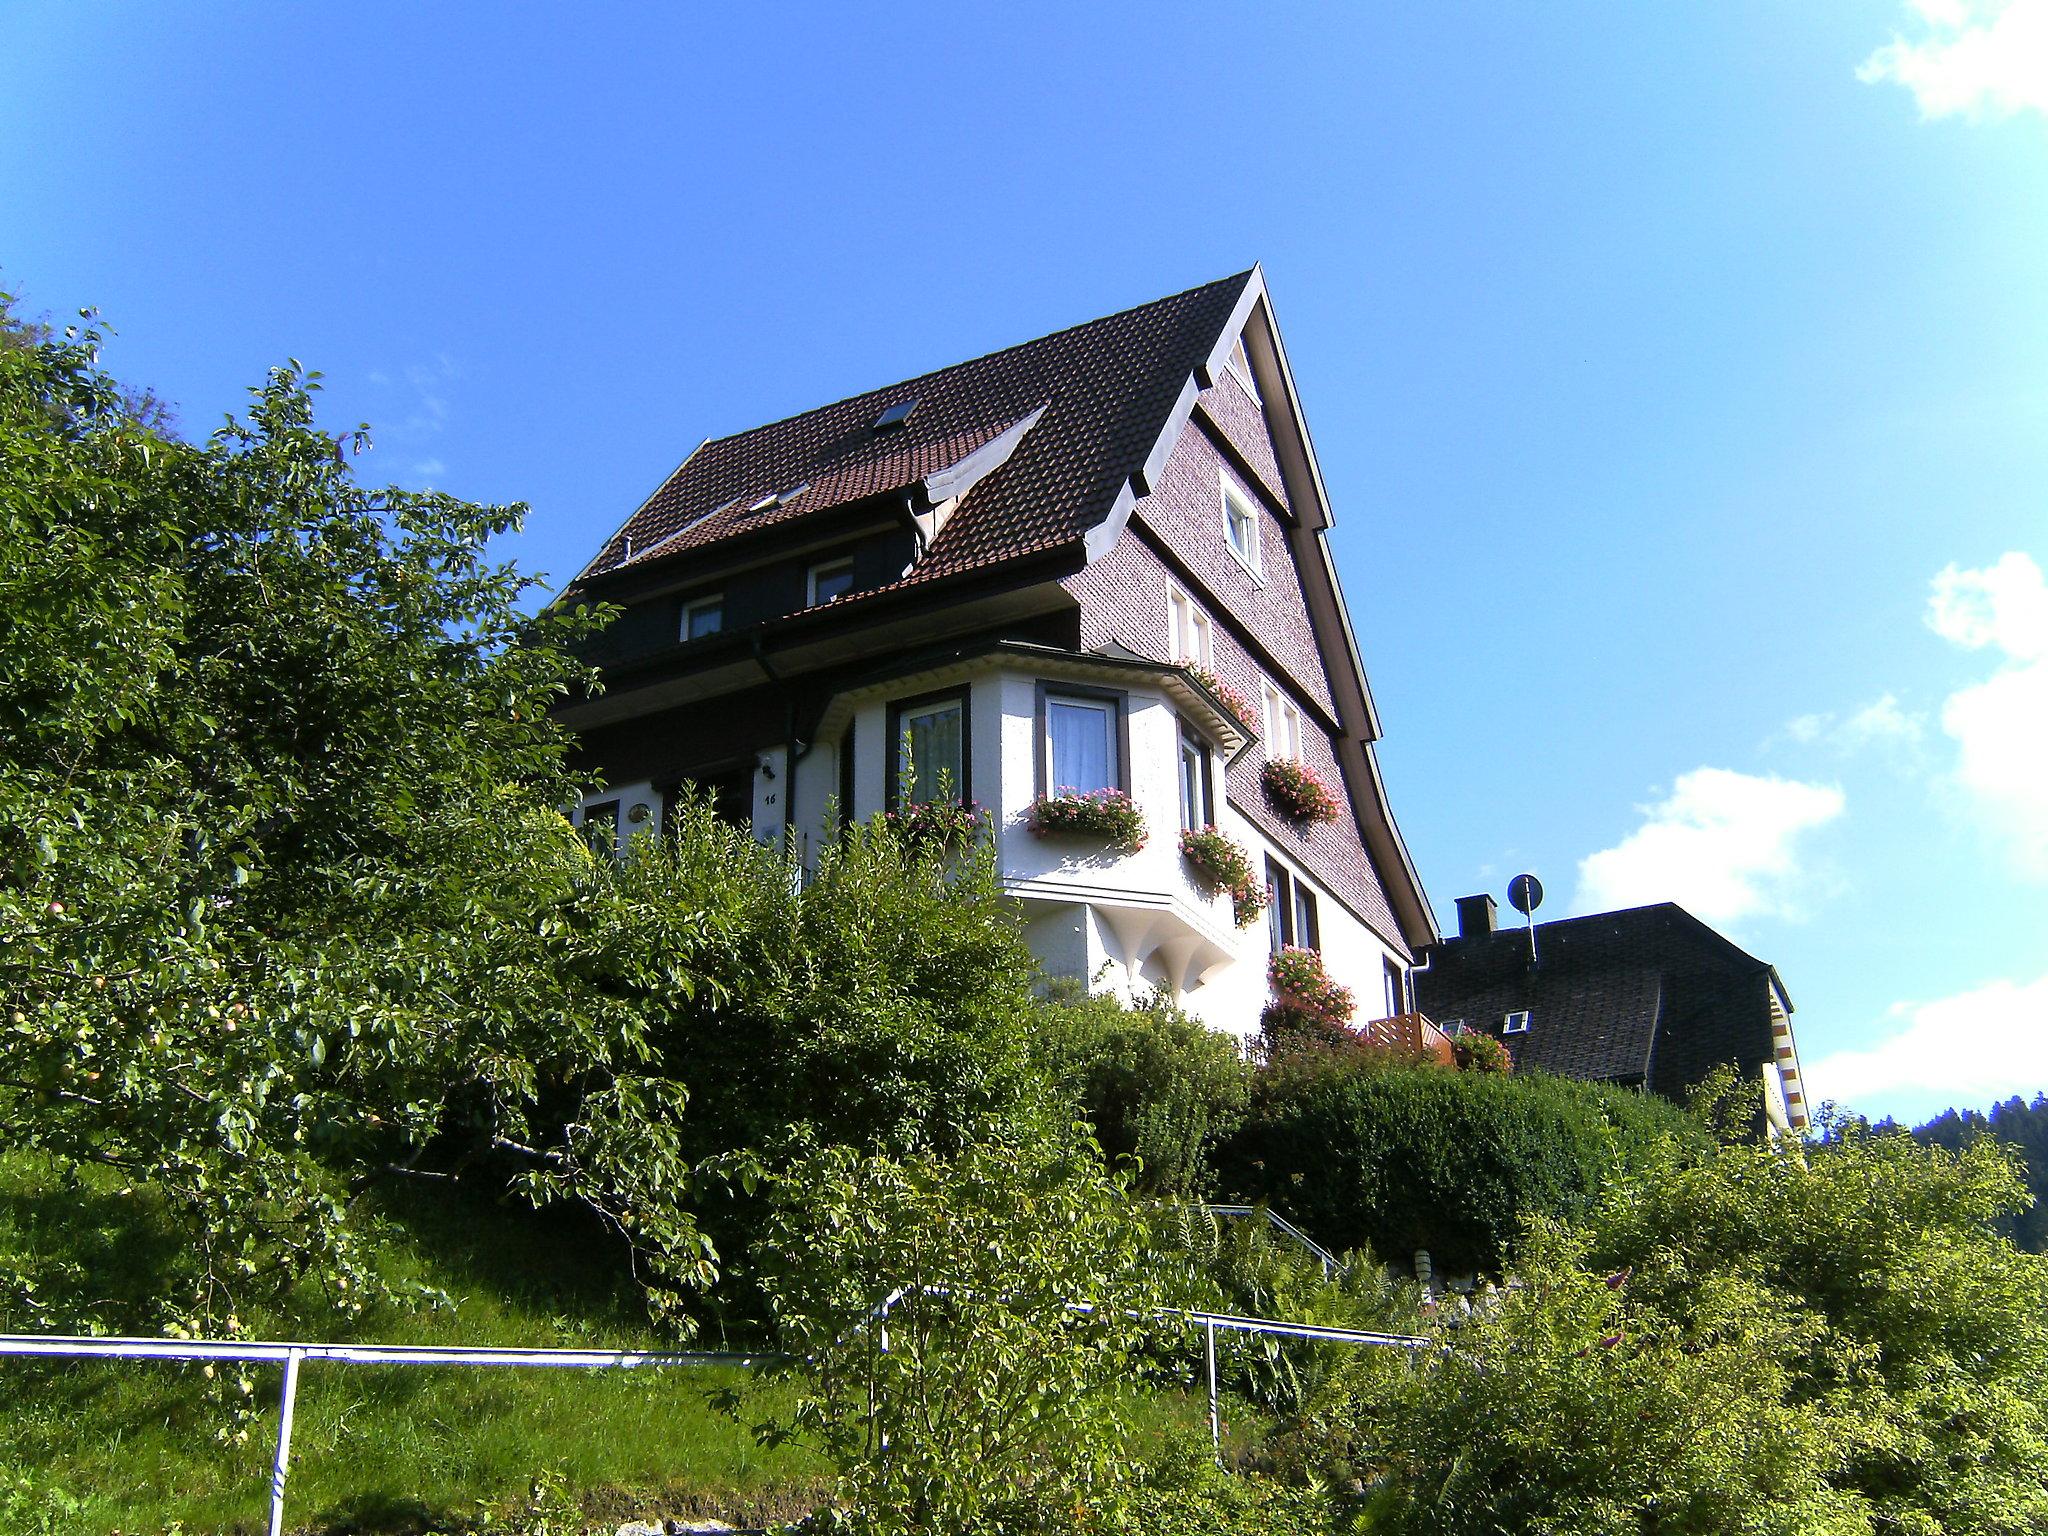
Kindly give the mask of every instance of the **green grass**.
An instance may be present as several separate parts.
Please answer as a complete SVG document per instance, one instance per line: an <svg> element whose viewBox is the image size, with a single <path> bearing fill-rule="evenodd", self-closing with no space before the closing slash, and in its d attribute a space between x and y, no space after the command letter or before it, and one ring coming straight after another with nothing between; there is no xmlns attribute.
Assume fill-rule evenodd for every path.
<svg viewBox="0 0 2048 1536"><path fill-rule="evenodd" d="M803 1512L830 1482L823 1462L796 1448L766 1450L705 1398L717 1386L740 1384L755 1418L774 1409L772 1386L747 1387L744 1372L687 1368L606 1372L447 1367L378 1367L315 1362L302 1369L287 1508L294 1531L416 1532L469 1525L484 1505L501 1511L523 1504L537 1475L556 1473L596 1523L652 1514L713 1514L740 1525ZM237 1428L222 1399L231 1393L186 1364L44 1365L0 1359L0 1488L8 1469L83 1505L52 1529L137 1533L263 1530L280 1367L246 1369L260 1413L239 1444L215 1438ZM610 1278L585 1231L443 1193L384 1197L381 1266L388 1279L445 1290L448 1306L379 1310L345 1326L324 1322L314 1300L296 1318L253 1315L242 1320L252 1335L442 1344L659 1347L631 1295ZM33 1160L0 1157L0 1255L32 1260L42 1293L64 1292L67 1311L82 1303L111 1330L134 1328L153 1279L182 1259L134 1198L97 1182L61 1190ZM41 1323L0 1302L0 1331L41 1331ZM0 1493L0 1536L10 1536L6 1496Z"/></svg>

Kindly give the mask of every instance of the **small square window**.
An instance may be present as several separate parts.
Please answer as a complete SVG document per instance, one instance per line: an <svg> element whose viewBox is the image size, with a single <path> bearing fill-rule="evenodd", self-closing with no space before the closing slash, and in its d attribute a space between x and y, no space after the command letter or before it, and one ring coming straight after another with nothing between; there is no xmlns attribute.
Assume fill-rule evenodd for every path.
<svg viewBox="0 0 2048 1536"><path fill-rule="evenodd" d="M1226 539L1233 554L1256 576L1259 569L1259 519L1257 510L1249 498L1223 471L1219 472Z"/></svg>
<svg viewBox="0 0 2048 1536"><path fill-rule="evenodd" d="M1518 1034L1528 1032L1530 1027L1530 1011L1523 1010L1506 1013L1502 1028L1502 1034Z"/></svg>
<svg viewBox="0 0 2048 1536"><path fill-rule="evenodd" d="M810 568L807 584L807 606L815 606L832 601L852 590L854 582L854 571L851 556L815 564Z"/></svg>
<svg viewBox="0 0 2048 1536"><path fill-rule="evenodd" d="M723 626L722 594L687 602L683 609L679 637L686 641L698 639L721 631Z"/></svg>

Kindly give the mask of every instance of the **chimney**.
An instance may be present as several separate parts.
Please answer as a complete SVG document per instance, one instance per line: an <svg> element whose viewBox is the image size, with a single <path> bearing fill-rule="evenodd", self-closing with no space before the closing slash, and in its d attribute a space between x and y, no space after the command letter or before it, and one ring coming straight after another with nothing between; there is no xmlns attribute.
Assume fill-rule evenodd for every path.
<svg viewBox="0 0 2048 1536"><path fill-rule="evenodd" d="M1457 898L1456 906L1460 939L1470 939L1491 935L1496 929L1496 904L1490 895L1481 894Z"/></svg>

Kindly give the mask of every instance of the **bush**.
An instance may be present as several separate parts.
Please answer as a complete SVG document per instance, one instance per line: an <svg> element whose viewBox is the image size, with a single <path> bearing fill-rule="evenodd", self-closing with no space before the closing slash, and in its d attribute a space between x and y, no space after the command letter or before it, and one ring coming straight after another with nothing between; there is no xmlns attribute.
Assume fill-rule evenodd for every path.
<svg viewBox="0 0 2048 1536"><path fill-rule="evenodd" d="M1019 1144L1001 1140L966 1146L953 1158L863 1156L846 1147L819 1148L772 1180L773 1214L757 1254L791 1363L781 1372L795 1387L793 1411L758 1430L770 1444L797 1437L820 1445L842 1474L843 1527L867 1535L1071 1530L1076 1514L1113 1504L1125 1467L1113 1398L1127 1382L1157 1306L1140 1226L1122 1183L1107 1173L1094 1146L1072 1134Z"/></svg>
<svg viewBox="0 0 2048 1536"><path fill-rule="evenodd" d="M1136 1188L1148 1193L1186 1197L1200 1194L1209 1179L1207 1160L1212 1145L1236 1130L1246 1102L1250 1073L1231 1038L1203 1025L1160 996L1128 1009L1112 997L1079 995L1061 986L1042 1005L1034 1032L1038 1057L1055 1084L1075 1098L1111 1166L1128 1175Z"/></svg>
<svg viewBox="0 0 2048 1536"><path fill-rule="evenodd" d="M1456 1064L1461 1070L1495 1074L1507 1074L1513 1071L1512 1054L1502 1041L1484 1032L1468 1030L1452 1039L1452 1048Z"/></svg>
<svg viewBox="0 0 2048 1536"><path fill-rule="evenodd" d="M1697 1145L1705 1135L1681 1110L1644 1094L1537 1075L1497 1076L1391 1063L1360 1050L1286 1057L1259 1075L1244 1128L1216 1154L1220 1182L1241 1198L1266 1200L1330 1248L1367 1247L1401 1261L1422 1248L1447 1272L1495 1269L1507 1259L1527 1214L1582 1214L1612 1174L1644 1158L1663 1137Z"/></svg>
<svg viewBox="0 0 2048 1536"><path fill-rule="evenodd" d="M1289 946L1273 954L1268 965L1268 981L1284 1006L1308 1015L1317 1022L1340 1027L1348 1024L1355 1012L1355 1001L1350 990L1337 983L1328 974L1320 951Z"/></svg>
<svg viewBox="0 0 2048 1536"><path fill-rule="evenodd" d="M1035 800L1028 811L1028 824L1033 834L1042 837L1059 835L1097 838L1122 852L1137 853L1146 845L1147 831L1143 815L1121 790L1106 789L1087 793L1067 790Z"/></svg>

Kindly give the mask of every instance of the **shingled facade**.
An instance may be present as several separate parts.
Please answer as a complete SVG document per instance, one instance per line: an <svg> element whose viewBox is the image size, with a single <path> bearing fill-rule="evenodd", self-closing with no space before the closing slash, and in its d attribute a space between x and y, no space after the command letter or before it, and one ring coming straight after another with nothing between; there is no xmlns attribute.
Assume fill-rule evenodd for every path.
<svg viewBox="0 0 2048 1536"><path fill-rule="evenodd" d="M1605 913L1500 930L1492 898L1479 894L1458 900L1459 935L1432 947L1414 981L1418 1005L1444 1029L1468 1028L1489 1034L1505 1043L1519 1068L1645 1089L1679 1102L1717 1066L1727 1065L1764 1086L1766 1120L1779 1132L1804 1130L1808 1117L1791 1021L1792 1004L1778 973L1672 902Z"/></svg>
<svg viewBox="0 0 2048 1536"><path fill-rule="evenodd" d="M1332 517L1258 270L700 446L603 545L564 595L625 608L594 653L607 691L563 711L605 784L576 814L602 836L659 835L664 808L694 785L765 838L791 837L810 859L835 807L858 818L945 790L986 806L1004 879L1046 968L1131 994L1162 986L1219 1029L1250 1032L1265 1001L1264 959L1275 943L1313 944L1371 1014L1404 1012L1414 956L1437 937L1429 906L1394 824L1373 751L1380 729L1325 538ZM1247 930L1178 851L1180 830L1214 824L1246 846L1276 897L1267 919ZM1138 853L1031 830L1033 801L1064 788L1126 792L1148 824ZM1268 757L1298 759L1336 790L1342 814L1317 823L1285 815L1261 785Z"/></svg>

